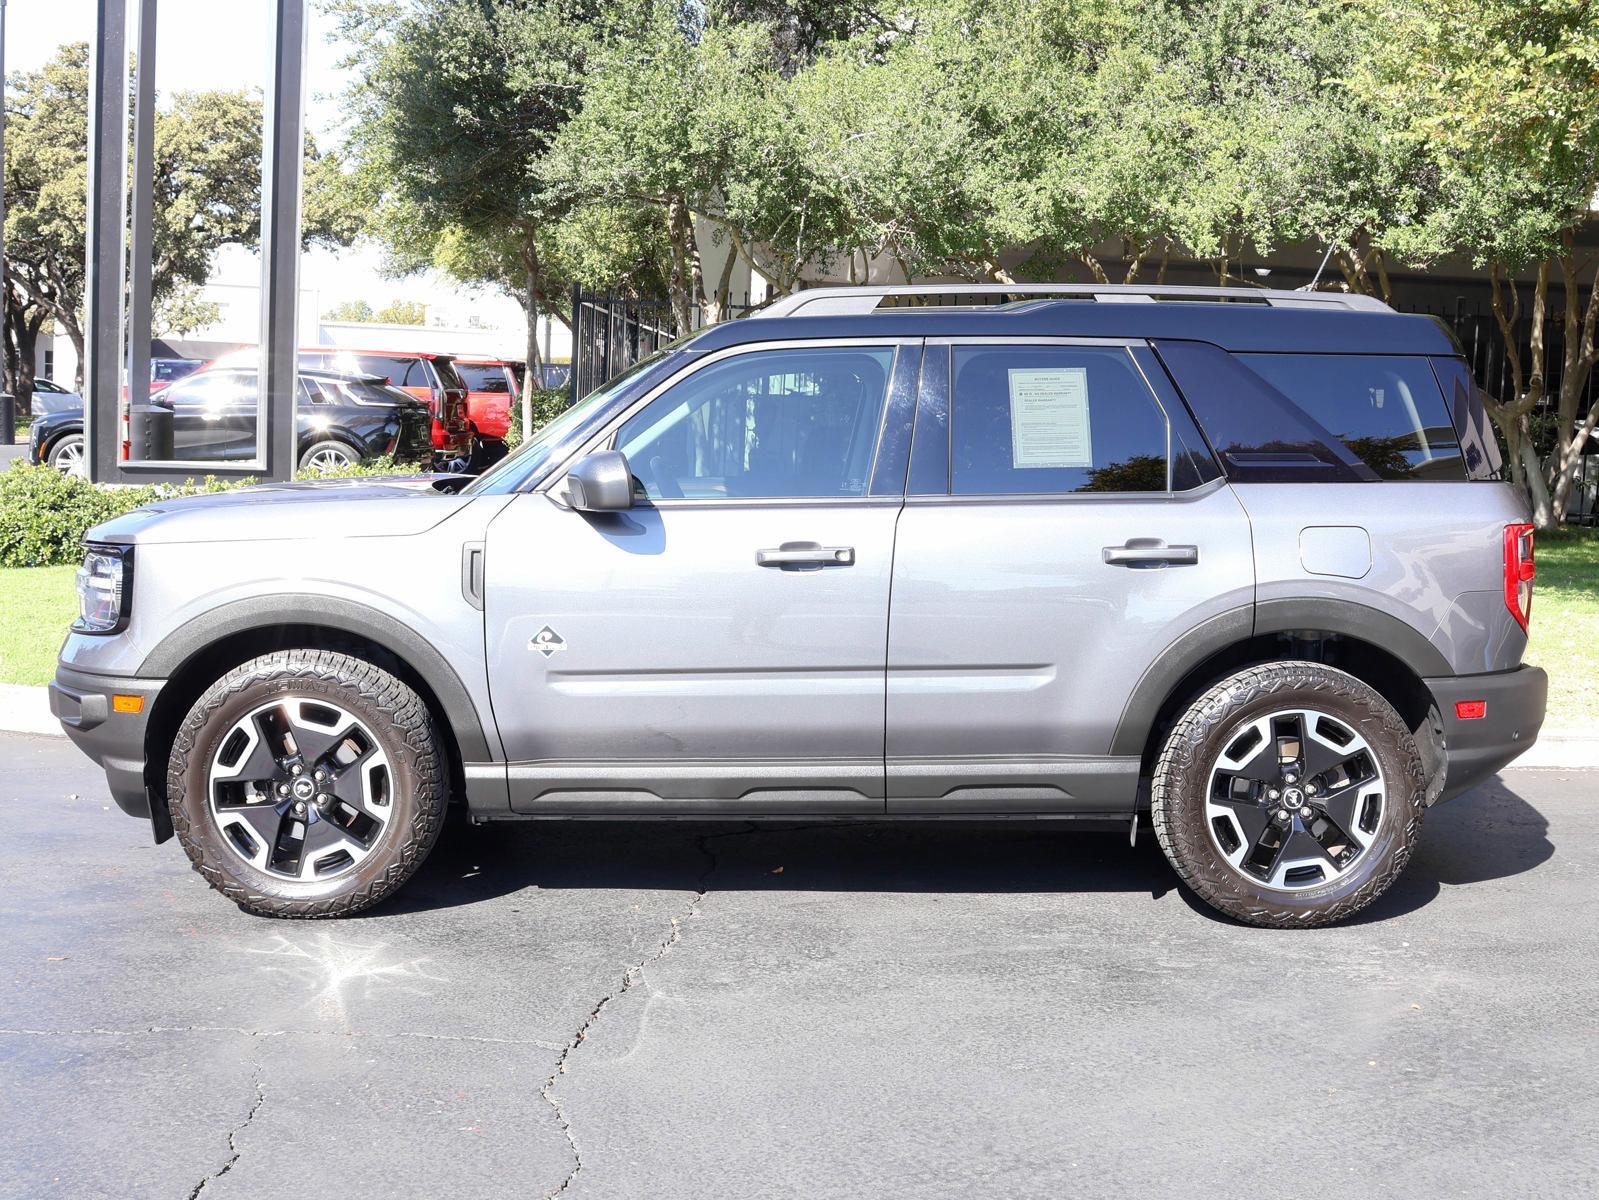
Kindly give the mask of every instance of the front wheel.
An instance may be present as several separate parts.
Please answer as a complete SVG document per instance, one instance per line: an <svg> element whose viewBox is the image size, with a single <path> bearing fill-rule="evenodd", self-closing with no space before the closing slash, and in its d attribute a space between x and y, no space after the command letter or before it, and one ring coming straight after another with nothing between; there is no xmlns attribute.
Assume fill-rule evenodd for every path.
<svg viewBox="0 0 1599 1200"><path fill-rule="evenodd" d="M246 911L267 916L303 918L342 916L374 905L402 885L421 864L438 838L446 806L446 771L441 739L421 698L390 672L342 653L291 649L256 658L233 669L202 695L179 728L168 763L167 789L174 830L195 868L211 885Z"/></svg>
<svg viewBox="0 0 1599 1200"><path fill-rule="evenodd" d="M86 474L86 444L83 435L71 434L59 439L51 448L48 454L48 464L64 474L80 476Z"/></svg>
<svg viewBox="0 0 1599 1200"><path fill-rule="evenodd" d="M1382 894L1403 869L1414 847L1424 810L1425 774L1420 754L1402 718L1380 694L1354 676L1318 663L1289 661L1248 668L1216 684L1191 705L1169 733L1156 766L1151 795L1152 820L1159 843L1183 881L1211 906L1246 923L1271 926L1322 925L1349 917Z"/></svg>

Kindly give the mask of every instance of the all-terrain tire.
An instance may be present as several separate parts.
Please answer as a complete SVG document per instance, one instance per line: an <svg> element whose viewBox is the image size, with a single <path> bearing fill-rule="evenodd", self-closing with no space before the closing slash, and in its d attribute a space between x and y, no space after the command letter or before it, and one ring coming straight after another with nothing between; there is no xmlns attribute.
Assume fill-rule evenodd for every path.
<svg viewBox="0 0 1599 1200"><path fill-rule="evenodd" d="M305 919L343 917L377 904L404 884L423 862L440 835L448 798L448 775L442 741L424 701L399 678L372 664L343 653L295 648L255 658L229 671L199 698L177 732L168 762L167 795L174 830L194 867L209 884L245 911L264 916ZM369 727L392 767L391 815L365 859L329 879L291 880L256 868L228 846L208 803L209 770L220 740L241 717L274 699L315 698L345 709Z"/></svg>
<svg viewBox="0 0 1599 1200"><path fill-rule="evenodd" d="M1325 925L1351 917L1382 894L1402 872L1415 846L1425 808L1426 780L1422 759L1409 730L1393 706L1365 682L1334 668L1306 661L1283 661L1247 668L1215 684L1189 706L1167 735L1155 767L1151 797L1152 821L1158 841L1183 882L1210 906L1243 922L1259 926L1293 927ZM1319 711L1357 730L1376 756L1387 785L1381 815L1369 847L1348 873L1327 883L1290 892L1270 888L1231 865L1216 846L1206 822L1206 792L1216 760L1242 727L1274 711L1297 707Z"/></svg>

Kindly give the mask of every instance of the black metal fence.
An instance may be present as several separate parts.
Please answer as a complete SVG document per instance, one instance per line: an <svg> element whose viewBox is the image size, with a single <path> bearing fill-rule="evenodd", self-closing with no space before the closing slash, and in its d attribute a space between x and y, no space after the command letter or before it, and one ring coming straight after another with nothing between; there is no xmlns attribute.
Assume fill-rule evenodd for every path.
<svg viewBox="0 0 1599 1200"><path fill-rule="evenodd" d="M571 374L569 382L571 401L575 402L670 342L703 326L702 310L694 308L690 328L681 328L670 301L623 296L612 293L588 293L574 286L571 299L573 345ZM752 309L747 292L741 300L728 306L729 317L740 317Z"/></svg>
<svg viewBox="0 0 1599 1200"><path fill-rule="evenodd" d="M1446 308L1424 305L1395 304L1400 311L1438 316L1449 325L1462 345L1476 380L1488 395L1501 402L1514 401L1514 383L1506 339L1491 309L1491 299L1485 296L1481 299L1461 297ZM1558 289L1552 288L1547 302L1551 311L1544 319L1545 369L1545 399L1541 408L1553 413L1564 373L1565 336L1564 299ZM1513 328L1524 376L1530 369L1533 322L1530 312L1532 299L1530 286L1522 288L1522 307ZM1584 412L1599 393L1599 372L1586 379L1577 411Z"/></svg>

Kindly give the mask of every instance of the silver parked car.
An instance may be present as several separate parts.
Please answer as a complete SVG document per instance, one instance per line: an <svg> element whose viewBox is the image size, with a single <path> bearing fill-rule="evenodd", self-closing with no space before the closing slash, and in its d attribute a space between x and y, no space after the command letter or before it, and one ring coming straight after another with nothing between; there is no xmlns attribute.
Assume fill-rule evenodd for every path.
<svg viewBox="0 0 1599 1200"><path fill-rule="evenodd" d="M591 394L479 479L272 486L159 503L93 530L80 576L82 614L62 650L52 701L70 736L104 767L118 805L180 841L206 880L249 912L332 917L374 904L403 884L430 851L452 800L478 822L571 817L1080 818L1133 822L1144 809L1180 878L1212 906L1250 923L1302 926L1348 917L1384 892L1414 851L1425 809L1481 781L1533 743L1544 714L1546 676L1522 663L1533 581L1532 530L1507 484L1463 359L1445 327L1354 296L1058 287L1018 301L981 286L929 307L915 289L815 289L697 334Z"/></svg>

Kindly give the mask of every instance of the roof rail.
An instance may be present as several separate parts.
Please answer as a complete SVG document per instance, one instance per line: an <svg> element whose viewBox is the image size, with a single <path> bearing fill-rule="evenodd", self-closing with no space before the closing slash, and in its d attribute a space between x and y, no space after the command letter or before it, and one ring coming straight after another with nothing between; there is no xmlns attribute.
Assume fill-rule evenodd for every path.
<svg viewBox="0 0 1599 1200"><path fill-rule="evenodd" d="M1104 285L1082 284L937 283L933 284L863 286L821 286L785 295L748 314L752 317L860 315L880 310L913 306L922 297L1006 297L987 304L1029 300L1079 299L1104 303L1136 303L1170 301L1219 301L1280 307L1393 312L1388 305L1373 297L1352 293L1174 285ZM884 300L910 299L912 305L884 304ZM956 303L939 307L979 307Z"/></svg>

